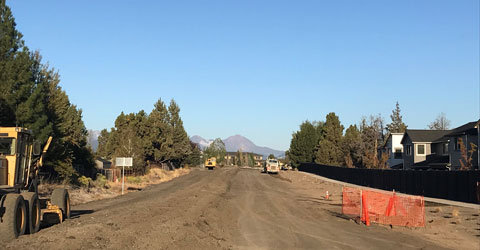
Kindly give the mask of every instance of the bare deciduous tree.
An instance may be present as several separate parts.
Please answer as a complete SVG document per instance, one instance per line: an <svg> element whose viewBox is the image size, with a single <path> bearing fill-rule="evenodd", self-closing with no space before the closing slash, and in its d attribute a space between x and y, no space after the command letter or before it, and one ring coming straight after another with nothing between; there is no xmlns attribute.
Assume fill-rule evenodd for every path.
<svg viewBox="0 0 480 250"><path fill-rule="evenodd" d="M443 113L440 113L434 121L428 125L429 129L436 130L448 130L450 127L450 119L449 121L446 117L446 114L442 112Z"/></svg>
<svg viewBox="0 0 480 250"><path fill-rule="evenodd" d="M378 155L378 145L383 144L384 136L384 121L380 114L376 116L371 115L368 122L364 116L360 123L360 129L362 141L361 145L362 163L365 168L379 168L381 167L379 163L380 158Z"/></svg>

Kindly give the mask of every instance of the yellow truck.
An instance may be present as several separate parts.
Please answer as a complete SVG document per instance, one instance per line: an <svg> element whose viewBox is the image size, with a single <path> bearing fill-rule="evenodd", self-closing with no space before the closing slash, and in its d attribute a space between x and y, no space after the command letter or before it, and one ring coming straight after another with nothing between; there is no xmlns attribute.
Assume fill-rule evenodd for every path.
<svg viewBox="0 0 480 250"><path fill-rule="evenodd" d="M0 127L0 235L0 242L5 242L27 233L32 234L36 233L39 229L41 220L61 222L66 218L70 218L70 198L67 189L55 189L49 199L40 199L38 195L39 170L42 166L44 156L47 151L53 137L49 138L42 151L40 143L34 141L32 131L21 127Z"/></svg>
<svg viewBox="0 0 480 250"><path fill-rule="evenodd" d="M214 157L210 157L212 158L208 158L205 162L205 168L210 169L208 170L213 170L216 166L216 158Z"/></svg>

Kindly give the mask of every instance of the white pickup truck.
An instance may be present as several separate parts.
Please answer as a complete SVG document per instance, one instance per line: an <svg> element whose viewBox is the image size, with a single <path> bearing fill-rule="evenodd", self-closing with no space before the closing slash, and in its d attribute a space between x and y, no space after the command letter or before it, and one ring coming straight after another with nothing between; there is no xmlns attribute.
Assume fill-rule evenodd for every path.
<svg viewBox="0 0 480 250"><path fill-rule="evenodd" d="M280 169L278 160L274 159L268 159L265 161L264 168L264 172L269 173L278 173Z"/></svg>

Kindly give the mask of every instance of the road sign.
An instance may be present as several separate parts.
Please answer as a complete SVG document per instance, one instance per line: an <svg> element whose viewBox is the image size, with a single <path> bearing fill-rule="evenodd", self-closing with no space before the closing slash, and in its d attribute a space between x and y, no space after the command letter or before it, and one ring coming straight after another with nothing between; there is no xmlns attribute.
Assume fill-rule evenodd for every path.
<svg viewBox="0 0 480 250"><path fill-rule="evenodd" d="M124 168L127 167L132 167L133 165L133 159L130 157L117 157L115 162L116 167L122 167L122 196L124 193L124 185L125 179Z"/></svg>
<svg viewBox="0 0 480 250"><path fill-rule="evenodd" d="M132 167L133 165L133 159L130 157L117 157L116 159L116 163L115 165L119 167L121 166L122 167Z"/></svg>

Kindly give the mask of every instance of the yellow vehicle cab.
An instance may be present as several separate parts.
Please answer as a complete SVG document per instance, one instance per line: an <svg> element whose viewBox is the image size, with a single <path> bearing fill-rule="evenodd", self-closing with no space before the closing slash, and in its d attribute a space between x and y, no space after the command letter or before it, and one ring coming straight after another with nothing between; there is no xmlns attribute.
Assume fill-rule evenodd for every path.
<svg viewBox="0 0 480 250"><path fill-rule="evenodd" d="M205 162L205 167L210 170L213 170L216 166L216 158L214 157L210 157L212 158L208 158Z"/></svg>

